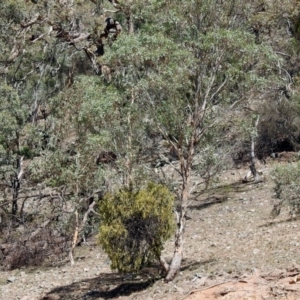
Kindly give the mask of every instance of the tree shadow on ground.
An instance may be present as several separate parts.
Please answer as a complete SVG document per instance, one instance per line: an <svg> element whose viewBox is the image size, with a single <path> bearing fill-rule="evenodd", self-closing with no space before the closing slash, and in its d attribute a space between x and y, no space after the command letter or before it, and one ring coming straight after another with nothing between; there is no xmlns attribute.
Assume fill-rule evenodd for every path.
<svg viewBox="0 0 300 300"><path fill-rule="evenodd" d="M194 210L199 210L207 208L215 204L226 202L230 197L232 193L233 194L245 192L253 190L253 185L259 186L254 181L244 182L239 181L233 183L221 185L215 187L210 190L211 195L205 198L206 199L200 198L201 194L197 196L197 194L194 198L194 201L198 202L197 204L189 206L189 209Z"/></svg>
<svg viewBox="0 0 300 300"><path fill-rule="evenodd" d="M283 219L278 220L274 220L267 222L264 224L257 226L260 227L270 227L274 225L279 224L285 223L292 222L300 220L300 216L296 217L290 217Z"/></svg>
<svg viewBox="0 0 300 300"><path fill-rule="evenodd" d="M254 186L260 186L258 185L262 183L260 182L254 182L254 180L250 180L245 182L240 180L238 181L237 181L225 184L219 185L215 187L214 188L214 192L217 193L237 193L246 192L253 189Z"/></svg>
<svg viewBox="0 0 300 300"><path fill-rule="evenodd" d="M180 271L193 271L198 269L203 266L208 264L212 264L218 261L216 259L202 260L193 260L183 259L182 265L180 269Z"/></svg>
<svg viewBox="0 0 300 300"><path fill-rule="evenodd" d="M138 274L126 274L126 275L115 273L102 273L95 277L72 283L72 284L55 288L39 300L60 300L97 299L110 299L117 298L121 296L128 296L134 293L142 291L152 286L157 280L162 279L158 272L159 269L155 270L152 268L147 268Z"/></svg>
<svg viewBox="0 0 300 300"><path fill-rule="evenodd" d="M81 280L68 285L58 287L53 289L39 300L76 300L83 299L87 300L98 299L112 299L124 296L129 296L134 293L142 292L152 286L157 281L163 278L160 274L160 269L159 265L154 265L151 267L145 268L138 274L132 274L104 273L99 274L97 277ZM211 264L215 262L215 259L207 260L203 261L184 259L181 266L180 271L193 271L206 264Z"/></svg>
<svg viewBox="0 0 300 300"><path fill-rule="evenodd" d="M228 197L227 196L219 195L213 195L211 196L210 196L205 199L199 201L200 203L195 205L191 205L190 204L189 209L194 210L199 210L210 207L211 206L215 204L220 203L227 201Z"/></svg>

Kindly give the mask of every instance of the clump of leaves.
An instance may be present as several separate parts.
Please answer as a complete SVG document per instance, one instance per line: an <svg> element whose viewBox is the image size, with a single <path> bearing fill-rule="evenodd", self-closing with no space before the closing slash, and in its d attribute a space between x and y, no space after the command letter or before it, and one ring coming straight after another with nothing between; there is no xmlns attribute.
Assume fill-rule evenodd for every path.
<svg viewBox="0 0 300 300"><path fill-rule="evenodd" d="M160 257L164 242L169 238L174 230L175 223L172 211L174 200L174 196L166 187L159 184L149 183L146 188L135 191L125 188L120 190L114 194L107 193L100 205L100 212L102 221L100 226L99 241L111 260L111 268L124 273L137 271L155 259Z"/></svg>
<svg viewBox="0 0 300 300"><path fill-rule="evenodd" d="M299 196L300 192L300 163L295 164L297 165L292 165L292 164L284 166L277 167L273 173L274 177L275 187L274 186L275 197L278 201L274 206L272 212L272 216L276 217L280 214L281 210L284 205L287 205L289 209L289 213L293 216L300 215L300 200Z"/></svg>

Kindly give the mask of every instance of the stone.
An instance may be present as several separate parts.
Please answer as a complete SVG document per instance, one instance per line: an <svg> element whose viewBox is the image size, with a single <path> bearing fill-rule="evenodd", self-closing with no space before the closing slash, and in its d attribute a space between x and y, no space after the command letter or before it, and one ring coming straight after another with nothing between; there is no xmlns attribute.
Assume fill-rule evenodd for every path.
<svg viewBox="0 0 300 300"><path fill-rule="evenodd" d="M256 249L253 250L253 254L255 255L259 253L260 251L260 250L256 248Z"/></svg>
<svg viewBox="0 0 300 300"><path fill-rule="evenodd" d="M16 277L14 276L10 276L12 277L7 278L7 282L9 283L13 283L16 279Z"/></svg>

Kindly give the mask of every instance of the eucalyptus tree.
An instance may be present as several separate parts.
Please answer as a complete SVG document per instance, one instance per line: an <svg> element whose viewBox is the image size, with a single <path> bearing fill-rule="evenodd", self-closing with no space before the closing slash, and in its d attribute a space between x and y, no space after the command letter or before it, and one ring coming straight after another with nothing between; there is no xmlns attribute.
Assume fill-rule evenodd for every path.
<svg viewBox="0 0 300 300"><path fill-rule="evenodd" d="M50 200L56 205L52 215L47 215L48 211L40 209L36 205L30 213L36 216L35 221L40 222L46 219L53 220L57 216L62 215L61 219L65 222L65 229L72 213L67 210L62 212L61 204L72 197L81 202L96 195L91 191L95 186L87 181L79 184L80 179L84 176L84 172L79 174L80 164L79 155L71 157L66 151L65 144L59 140L57 125L50 114L54 111L51 107L62 91L71 87L76 76L81 74L90 75L100 75L101 64L95 60L98 56L98 40L105 27L105 18L112 14L113 5L108 1L61 1L57 0L49 1L31 1L5 0L0 3L1 17L0 24L0 44L2 50L0 56L0 74L2 81L0 86L1 98L1 115L0 150L1 172L1 190L4 195L1 199L1 216L11 211L14 220L18 220L19 224L23 223L26 219L24 212L28 199L39 199L34 203L41 202L45 199ZM90 169L98 183L95 192L102 187L102 176L93 173L102 173L95 167ZM46 165L47 174L41 170ZM84 197L79 197L79 193L86 193ZM66 192L66 185L71 182L69 188ZM22 205L17 204L22 198ZM4 221L0 226L5 226Z"/></svg>
<svg viewBox="0 0 300 300"><path fill-rule="evenodd" d="M183 256L183 236L187 209L191 201L191 191L197 187L199 182L193 182L191 173L196 154L200 156L203 162L202 166L213 165L218 161L218 149L231 129L230 121L241 106L255 101L267 88L270 81L274 80L279 59L269 46L255 43L255 36L247 31L247 20L243 18L251 7L247 6L243 7L240 1L235 8L232 2L224 4L218 1L197 1L186 3L179 1L148 1L149 7L145 6L141 13L139 26L134 35L122 35L111 47L110 52L103 56L103 60L113 71L109 79L109 84L126 95L127 105L134 103L140 107L140 113L144 114L149 123L175 150L179 160L179 166L174 166L181 178L176 213L177 227L175 235L175 250L171 264L162 260L166 273L166 281L172 280L180 268ZM205 167L206 172L211 172L210 167Z"/></svg>
<svg viewBox="0 0 300 300"><path fill-rule="evenodd" d="M96 75L101 71L101 64L95 60L98 56L97 47L99 38L105 27L105 18L112 13L113 5L108 1L55 1L30 1L6 0L0 2L1 16L1 28L0 43L2 50L0 56L0 75L3 80L0 88L9 91L6 95L2 95L4 110L11 112L13 103L9 103L9 107L4 105L8 100L10 91L18 100L19 108L24 116L22 123L18 129L18 142L23 148L5 154L11 157L8 160L1 155L1 159L6 161L9 166L15 169L15 174L20 172L20 161L22 157L26 159L38 156L46 150L53 149L58 145L56 141L58 137L53 136L53 124L51 118L47 119L52 110L50 99L55 98L63 89L71 87L76 76L81 74ZM8 140L4 140L4 134L2 137L3 143L11 143L11 137L5 136ZM4 181L2 186L8 186ZM28 190L32 187L28 186Z"/></svg>

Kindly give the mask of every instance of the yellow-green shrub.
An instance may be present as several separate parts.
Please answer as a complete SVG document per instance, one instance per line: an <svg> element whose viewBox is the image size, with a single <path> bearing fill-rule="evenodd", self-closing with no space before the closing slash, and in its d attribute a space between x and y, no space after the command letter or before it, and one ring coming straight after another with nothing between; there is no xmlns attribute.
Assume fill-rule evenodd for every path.
<svg viewBox="0 0 300 300"><path fill-rule="evenodd" d="M103 200L100 204L101 223L99 237L99 241L111 260L111 267L121 272L132 272L137 271L154 259L159 257L163 248L163 244L170 236L174 229L174 217L172 211L174 197L166 187L158 184L151 183L144 189L133 191L124 188L114 194L106 194Z"/></svg>

